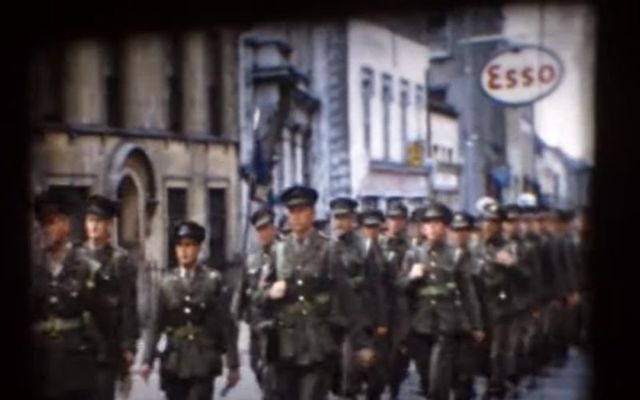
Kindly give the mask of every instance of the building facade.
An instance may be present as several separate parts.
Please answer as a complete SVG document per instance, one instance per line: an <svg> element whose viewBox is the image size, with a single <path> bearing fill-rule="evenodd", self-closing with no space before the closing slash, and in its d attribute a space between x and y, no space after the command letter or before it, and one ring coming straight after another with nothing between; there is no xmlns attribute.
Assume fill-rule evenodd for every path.
<svg viewBox="0 0 640 400"><path fill-rule="evenodd" d="M350 196L360 199L365 206L384 207L388 198L402 197L410 204L422 203L429 193L429 171L426 161L427 118L426 75L428 68L428 48L415 39L395 33L389 20L382 22L353 19L344 20L265 24L256 26L244 35L244 46L241 50L242 79L241 110L243 117L241 149L242 163L249 163L257 137L261 138L267 158L275 160L273 188L276 193L293 182L310 184L319 190L318 219L327 218L329 201L335 196ZM265 115L265 130L256 132L252 124L253 111L258 107ZM268 72L271 78L261 80Z"/></svg>
<svg viewBox="0 0 640 400"><path fill-rule="evenodd" d="M188 32L178 35L145 34L115 39L84 39L39 49L32 65L33 122L36 133L32 153L32 174L34 194L48 189L69 194L75 201L74 240L83 240L83 204L89 194L103 194L120 200L120 212L117 218L114 241L128 250L140 266L140 310L147 316L150 275L173 265L174 259L170 234L173 224L179 219L191 219L207 227L207 240L202 256L221 267L240 256L239 210L237 80L236 32L225 30Z"/></svg>

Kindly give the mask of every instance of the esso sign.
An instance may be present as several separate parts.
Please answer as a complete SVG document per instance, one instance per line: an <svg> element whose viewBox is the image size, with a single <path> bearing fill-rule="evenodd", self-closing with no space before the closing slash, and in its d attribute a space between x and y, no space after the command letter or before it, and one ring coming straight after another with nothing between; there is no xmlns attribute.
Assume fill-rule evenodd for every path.
<svg viewBox="0 0 640 400"><path fill-rule="evenodd" d="M501 51L484 65L481 75L481 85L485 93L498 102L510 105L518 105L530 103L540 99L548 95L557 87L561 80L563 72L562 64L559 58L549 50L536 46L524 46Z"/></svg>

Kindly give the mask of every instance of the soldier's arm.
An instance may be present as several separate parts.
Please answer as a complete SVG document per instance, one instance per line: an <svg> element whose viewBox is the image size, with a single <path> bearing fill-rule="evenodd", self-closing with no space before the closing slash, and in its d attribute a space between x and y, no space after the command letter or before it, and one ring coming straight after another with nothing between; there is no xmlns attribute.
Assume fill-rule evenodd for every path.
<svg viewBox="0 0 640 400"><path fill-rule="evenodd" d="M231 370L238 369L240 364L239 359L238 343L239 329L237 321L233 318L231 310L231 297L233 294L231 291L231 283L229 277L225 277L220 275L218 279L216 294L215 304L218 309L217 315L219 316L222 328L222 338L225 351L225 360L227 368Z"/></svg>
<svg viewBox="0 0 640 400"><path fill-rule="evenodd" d="M152 366L157 356L157 346L161 336L165 328L166 320L165 322L166 314L164 295L165 296L163 287L165 282L162 282L156 301L155 313L152 317L147 337L145 342L143 358L143 364Z"/></svg>
<svg viewBox="0 0 640 400"><path fill-rule="evenodd" d="M472 330L482 330L483 328L481 305L479 294L472 273L472 267L473 259L469 259L465 262L458 266L456 274L464 308L468 315Z"/></svg>
<svg viewBox="0 0 640 400"><path fill-rule="evenodd" d="M129 256L125 256L122 261L123 263L122 268L125 273L123 281L123 322L121 327L122 331L121 333L122 341L121 345L123 350L128 351L132 353L136 353L136 344L139 337L139 318L137 304L137 277L138 269Z"/></svg>
<svg viewBox="0 0 640 400"><path fill-rule="evenodd" d="M417 260L415 249L409 249L406 253L402 262L402 266L398 275L395 283L397 288L403 291L407 291L413 288L414 283L412 279L409 278L409 274L414 264Z"/></svg>

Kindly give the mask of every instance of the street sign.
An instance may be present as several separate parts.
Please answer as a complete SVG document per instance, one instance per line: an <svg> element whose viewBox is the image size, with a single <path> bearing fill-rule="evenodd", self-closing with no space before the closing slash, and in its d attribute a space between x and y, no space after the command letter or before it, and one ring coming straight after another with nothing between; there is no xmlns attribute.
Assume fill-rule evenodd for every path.
<svg viewBox="0 0 640 400"><path fill-rule="evenodd" d="M531 103L541 99L552 93L559 84L562 78L564 70L560 58L548 49L533 45L515 46L498 52L486 63L481 72L480 81L484 93L496 101L506 105L522 105Z"/></svg>
<svg viewBox="0 0 640 400"><path fill-rule="evenodd" d="M408 150L407 161L409 165L415 167L419 167L423 166L424 154L424 149L422 143L418 142L414 142L408 146Z"/></svg>

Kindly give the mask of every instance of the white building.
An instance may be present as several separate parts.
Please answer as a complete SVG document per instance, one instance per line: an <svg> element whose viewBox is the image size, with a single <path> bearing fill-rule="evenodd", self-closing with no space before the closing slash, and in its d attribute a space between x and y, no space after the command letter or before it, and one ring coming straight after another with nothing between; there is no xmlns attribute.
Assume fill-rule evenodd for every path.
<svg viewBox="0 0 640 400"><path fill-rule="evenodd" d="M371 206L385 207L387 198L400 197L412 204L422 202L429 194L429 169L426 165L427 116L426 75L429 66L428 49L419 39L401 36L382 19L378 23L356 20L324 22L273 23L257 25L245 33L240 50L240 90L241 162L246 165L250 160L256 135L252 128L253 109L260 106L265 124L260 134L268 158L277 161L273 171L273 187L275 194L294 182L308 184L319 190L318 219L327 217L329 200L338 196L352 196ZM244 222L250 210L243 210Z"/></svg>
<svg viewBox="0 0 640 400"><path fill-rule="evenodd" d="M434 160L434 167L431 184L433 191L433 198L445 204L454 209L462 208L461 189L463 163L461 152L461 140L460 123L457 111L450 105L430 98L429 111L429 124L430 134L429 138L430 158Z"/></svg>

